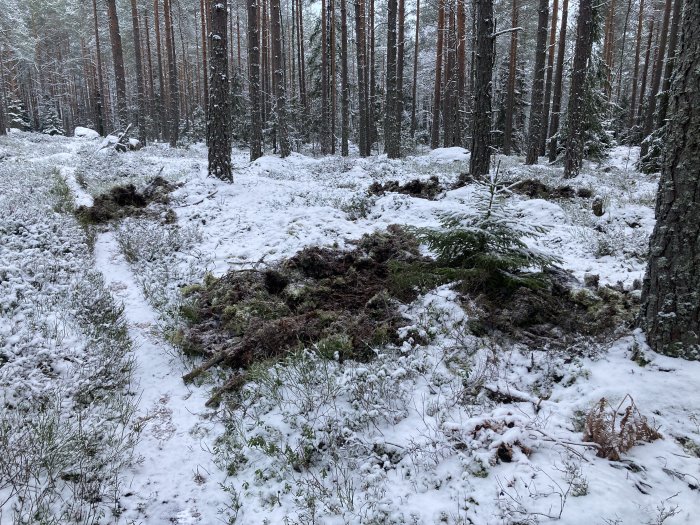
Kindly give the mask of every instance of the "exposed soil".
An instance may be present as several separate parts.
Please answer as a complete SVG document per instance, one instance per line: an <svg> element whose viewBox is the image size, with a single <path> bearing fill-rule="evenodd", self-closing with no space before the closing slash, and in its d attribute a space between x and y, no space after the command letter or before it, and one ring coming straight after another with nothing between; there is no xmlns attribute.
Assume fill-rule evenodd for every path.
<svg viewBox="0 0 700 525"><path fill-rule="evenodd" d="M423 181L419 179L414 179L404 184L400 184L397 180L389 181L383 184L376 182L372 183L367 190L370 195L376 195L380 196L389 193L397 193L409 195L414 197L432 200L436 199L439 194L443 192L444 188L440 184L438 176L432 176L427 180Z"/></svg>
<svg viewBox="0 0 700 525"><path fill-rule="evenodd" d="M94 198L93 207L79 206L75 214L84 222L96 224L103 223L129 216L143 215L149 203L155 203L167 205L169 201L169 193L178 187L158 175L141 191L137 190L136 185L130 184L112 187L109 191Z"/></svg>
<svg viewBox="0 0 700 525"><path fill-rule="evenodd" d="M306 248L290 258L265 269L232 270L219 279L210 278L202 285L183 290L183 294L191 296L191 303L183 309L183 315L190 320L190 325L180 335L180 343L192 354L205 356L206 362L184 377L190 381L213 365L225 365L237 370L246 368L256 362L278 357L296 349L315 347L323 356L366 361L373 357L375 349L391 343L399 343L397 330L408 322L399 312L399 294L402 300L412 300L418 295L416 290L394 294L390 263L397 261L411 263L427 260L419 253L417 240L398 226L390 226L387 231L363 236L352 251L315 247ZM231 388L241 386L236 373L228 383Z"/></svg>
<svg viewBox="0 0 700 525"><path fill-rule="evenodd" d="M552 348L569 346L582 336L604 338L614 335L616 331L632 325L639 306L633 295L607 286L593 290L588 288L576 289L574 279L562 270L548 271L548 279L542 287L520 287L504 296L494 291L482 294L477 301L486 313L484 317L472 325L473 331L488 333L499 332L534 348Z"/></svg>
<svg viewBox="0 0 700 525"><path fill-rule="evenodd" d="M175 340L187 353L204 357L204 362L183 377L189 382L215 365L233 369L230 380L215 393L209 404L216 404L223 392L240 388L245 382L245 370L254 363L276 358L302 348L313 348L325 357L338 359L371 360L376 349L389 344L400 344L397 329L408 324L399 311L400 303L413 301L420 292L456 279L454 273L441 273L434 260L420 255L417 238L394 224L385 231L363 236L351 251L311 246L272 266L230 271L221 278L207 278L204 283L183 289L183 294L190 299L180 311L189 324L174 335ZM477 296L462 284L465 295L476 301L483 314L471 320L470 327L475 336L498 334L536 348L566 348L582 336L603 337L632 322L637 306L629 294L608 287L576 289L574 278L562 270L552 269L529 285L482 289Z"/></svg>
<svg viewBox="0 0 700 525"><path fill-rule="evenodd" d="M546 199L555 199L581 197L582 198L590 198L593 194L591 190L587 188L574 189L573 187L567 185L561 186L549 186L536 179L527 179L512 187L513 191L527 196L531 198Z"/></svg>

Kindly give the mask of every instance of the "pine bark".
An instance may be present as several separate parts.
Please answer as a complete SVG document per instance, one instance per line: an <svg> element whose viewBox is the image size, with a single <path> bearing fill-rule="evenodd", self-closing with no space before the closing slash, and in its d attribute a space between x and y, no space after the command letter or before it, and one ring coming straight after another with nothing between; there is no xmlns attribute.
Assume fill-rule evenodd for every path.
<svg viewBox="0 0 700 525"><path fill-rule="evenodd" d="M540 148L539 155L544 155L546 150L546 143L549 135L548 131L550 112L550 108L554 69L555 50L556 38L556 32L558 20L558 0L553 0L551 18L550 35L549 39L545 87L542 126L542 131L540 134Z"/></svg>
<svg viewBox="0 0 700 525"><path fill-rule="evenodd" d="M233 182L231 162L231 133L230 129L231 115L229 91L228 56L228 38L227 7L225 1L214 1L209 3L211 9L210 14L210 75L208 98L208 104L210 111L207 129L208 157L208 171L209 175L228 182Z"/></svg>
<svg viewBox="0 0 700 525"><path fill-rule="evenodd" d="M445 0L438 0L438 17L436 53L435 78L433 102L432 127L431 130L431 148L434 149L439 146L440 132L440 111L441 105L442 83L443 42L445 27ZM479 2L484 0L475 0Z"/></svg>
<svg viewBox="0 0 700 525"><path fill-rule="evenodd" d="M673 13L673 21L672 21L669 35L668 48L661 90L658 103L659 105L657 119L657 128L661 128L665 123L667 115L669 92L676 59L676 50L681 13L682 0L674 0Z"/></svg>
<svg viewBox="0 0 700 525"><path fill-rule="evenodd" d="M644 16L644 0L640 0L637 29L636 33L635 52L635 57L632 82L632 90L628 122L628 128L634 126L635 122L635 110L637 102L638 89L639 73L640 58L642 39Z"/></svg>
<svg viewBox="0 0 700 525"><path fill-rule="evenodd" d="M156 126L157 118L155 110L154 74L150 40L150 34L148 12L145 7L143 10L143 15L145 31L145 36L146 48L145 52L147 60L148 70L148 93L147 97L149 109L150 121L151 126ZM153 132L152 136L156 136L156 130L150 130Z"/></svg>
<svg viewBox="0 0 700 525"><path fill-rule="evenodd" d="M643 116L644 104L644 99L646 92L646 87L651 56L652 44L654 37L654 19L650 18L649 23L646 51L639 97L639 103L636 116L636 121L639 125Z"/></svg>
<svg viewBox="0 0 700 525"><path fill-rule="evenodd" d="M127 126L128 114L126 95L126 85L122 43L117 13L115 0L106 0L108 9L109 27L116 86L117 108L118 121L120 126Z"/></svg>
<svg viewBox="0 0 700 525"><path fill-rule="evenodd" d="M606 75L605 92L608 99L610 99L612 83L613 58L615 26L614 23L616 8L616 0L610 0L610 5L609 7L605 25L605 34L603 52L603 58L606 65Z"/></svg>
<svg viewBox="0 0 700 525"><path fill-rule="evenodd" d="M368 82L369 74L367 64L367 54L365 22L365 7L364 0L355 0L356 39L357 63L358 91L359 133L359 148L361 157L365 157L370 155L370 149L369 96Z"/></svg>
<svg viewBox="0 0 700 525"><path fill-rule="evenodd" d="M457 50L456 54L457 68L457 106L455 109L456 119L455 140L458 145L465 145L465 131L466 109L468 105L466 99L467 95L466 90L467 81L466 66L466 49L467 45L466 28L466 9L465 4L466 0L457 0Z"/></svg>
<svg viewBox="0 0 700 525"><path fill-rule="evenodd" d="M686 0L682 25L682 33L670 99L670 116L656 207L656 224L650 240L650 258L644 282L640 320L645 329L649 345L658 352L672 356L695 360L700 359L700 215L698 211L700 203L700 113L697 109L700 104L700 4L696 0Z"/></svg>
<svg viewBox="0 0 700 525"><path fill-rule="evenodd" d="M488 175L490 166L491 148L491 121L492 103L491 86L494 62L494 54L493 37L494 29L493 0L475 0L476 20L475 64L474 92L471 153L470 164L470 174L474 177L482 177Z"/></svg>
<svg viewBox="0 0 700 525"><path fill-rule="evenodd" d="M171 147L176 147L179 136L179 93L178 76L174 38L174 33L171 4L171 0L164 0L163 5L164 15L165 31L166 49L168 61L169 104L168 121L169 119L169 142Z"/></svg>
<svg viewBox="0 0 700 525"><path fill-rule="evenodd" d="M208 83L209 71L207 43L206 18L206 3L210 0L200 0L201 25L200 29L201 33L202 49L202 67L204 72L203 79L203 87L206 98L204 105L205 120L208 120L208 99L209 87Z"/></svg>
<svg viewBox="0 0 700 525"><path fill-rule="evenodd" d="M98 132L101 136L105 134L104 121L104 100L103 96L104 92L104 86L102 65L101 52L97 6L97 0L93 0L94 31L95 35L96 61L97 76L96 83L95 102L96 106L95 109L97 129Z"/></svg>
<svg viewBox="0 0 700 525"><path fill-rule="evenodd" d="M643 132L644 138L652 133L654 127L657 99L661 84L661 80L663 69L663 62L666 50L672 5L672 0L666 0L662 25L654 70L652 74L651 87L648 97ZM646 155L650 144L646 141L642 145L640 155L641 158Z"/></svg>
<svg viewBox="0 0 700 525"><path fill-rule="evenodd" d="M585 85L592 48L594 31L593 22L593 0L581 0L577 24L577 35L571 77L571 83L567 116L567 133L565 147L566 152L564 170L564 178L572 178L578 176L583 162L585 114L584 95Z"/></svg>
<svg viewBox="0 0 700 525"><path fill-rule="evenodd" d="M282 158L288 157L291 152L287 123L287 110L286 93L284 81L284 62L282 40L280 0L270 0L270 9L272 48L273 79L275 94L275 106L277 133L279 144L279 151Z"/></svg>
<svg viewBox="0 0 700 525"><path fill-rule="evenodd" d="M262 156L262 131L260 89L260 41L258 11L258 0L247 0L247 22L248 28L247 32L248 40L249 88L250 116L250 160L254 161Z"/></svg>
<svg viewBox="0 0 700 525"><path fill-rule="evenodd" d="M529 165L536 164L538 160L540 149L540 136L543 132L543 110L545 67L547 36L547 28L549 17L549 9L548 0L540 0L538 11L538 21L537 40L535 54L535 65L530 112L530 118L528 136L528 146L526 159L525 163Z"/></svg>
<svg viewBox="0 0 700 525"><path fill-rule="evenodd" d="M321 88L322 92L321 103L320 148L322 154L330 154L332 149L331 140L332 142L330 121L331 117L330 98L330 75L329 52L330 47L329 8L329 0L322 0L321 7L322 12L321 21L322 26L321 31L322 44L321 45L321 51L322 55L321 60Z"/></svg>
<svg viewBox="0 0 700 525"><path fill-rule="evenodd" d="M548 133L549 137L549 148L548 157L550 162L556 161L558 144L557 135L559 130L563 84L563 76L564 62L566 47L566 39L568 15L568 6L569 0L563 0L562 7L562 19L559 37L556 68L552 100L552 105L550 123Z"/></svg>
<svg viewBox="0 0 700 525"><path fill-rule="evenodd" d="M298 0L297 9L298 53L298 60L299 66L298 70L299 78L299 89L301 105L305 108L308 108L306 85L306 66L304 42L303 19L302 5L301 0Z"/></svg>
<svg viewBox="0 0 700 525"><path fill-rule="evenodd" d="M411 137L415 137L415 132L417 128L417 81L418 65L419 43L420 13L420 0L416 0L416 20L414 48L413 67L412 99L411 125L410 130Z"/></svg>
<svg viewBox="0 0 700 525"><path fill-rule="evenodd" d="M347 16L347 0L340 0L341 20L341 110L342 116L341 143L341 156L349 156L350 115L349 107L350 101L350 92L348 68L348 39Z"/></svg>
<svg viewBox="0 0 700 525"><path fill-rule="evenodd" d="M142 53L140 29L137 6L137 0L131 0L132 18L135 58L138 106L139 110L135 120L138 128L138 136L140 141L144 144L146 143L146 124L145 117L147 114L145 88L145 83L142 59Z"/></svg>
<svg viewBox="0 0 700 525"><path fill-rule="evenodd" d="M166 105L167 94L168 90L166 85L164 72L161 33L160 29L161 25L160 20L160 0L154 0L154 24L156 44L157 61L159 85L158 107L160 132L164 139L169 140L168 114L168 109L169 105Z"/></svg>
<svg viewBox="0 0 700 525"><path fill-rule="evenodd" d="M399 145L399 156L401 143L404 100L403 94L404 78L405 50L405 0L398 0L397 29L397 36L398 40L397 45L396 83L396 105L395 109L396 117L396 126L395 131Z"/></svg>
<svg viewBox="0 0 700 525"><path fill-rule="evenodd" d="M385 119L385 150L389 158L400 158L400 139L397 135L397 113L396 109L398 104L397 87L397 0L388 0L387 7L388 20L387 33L386 70L386 96Z"/></svg>
<svg viewBox="0 0 700 525"><path fill-rule="evenodd" d="M512 145L513 123L513 118L515 95L516 69L517 65L517 53L518 31L511 31L511 35L509 58L509 72L506 99L503 148L503 153L510 156ZM519 5L518 0L512 0L511 27L513 28L517 27L518 23Z"/></svg>

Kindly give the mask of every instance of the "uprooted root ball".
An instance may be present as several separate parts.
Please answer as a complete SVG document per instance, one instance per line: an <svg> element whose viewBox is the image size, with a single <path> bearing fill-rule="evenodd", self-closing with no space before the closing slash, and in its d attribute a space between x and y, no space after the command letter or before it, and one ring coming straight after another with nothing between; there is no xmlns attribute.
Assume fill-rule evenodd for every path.
<svg viewBox="0 0 700 525"><path fill-rule="evenodd" d="M427 180L423 181L419 179L414 179L401 185L397 180L388 181L383 184L376 182L372 183L367 190L369 195L376 195L380 196L386 193L397 193L409 195L413 197L428 199L433 200L443 191L438 176L432 176Z"/></svg>
<svg viewBox="0 0 700 525"><path fill-rule="evenodd" d="M108 222L115 219L142 214L147 206L151 203L167 204L169 200L169 193L177 187L158 175L140 192L133 184L112 187L109 191L94 198L93 207L81 206L76 210L76 214L80 220L86 223L96 224Z"/></svg>
<svg viewBox="0 0 700 525"><path fill-rule="evenodd" d="M387 231L363 236L352 251L315 247L303 249L292 257L265 269L232 270L219 279L210 278L201 286L190 287L183 292L189 293L191 301L185 312L190 324L181 335L189 352L207 358L203 364L185 376L185 380L191 380L215 364L243 370L255 362L277 357L301 347L314 347L329 358L367 360L374 356L374 349L390 343L398 343L397 329L408 322L399 313L397 295L392 293L392 278L390 263L395 261L416 262L423 260L416 239L397 226L390 226ZM405 289L400 298L408 301L418 294L414 291L411 297Z"/></svg>

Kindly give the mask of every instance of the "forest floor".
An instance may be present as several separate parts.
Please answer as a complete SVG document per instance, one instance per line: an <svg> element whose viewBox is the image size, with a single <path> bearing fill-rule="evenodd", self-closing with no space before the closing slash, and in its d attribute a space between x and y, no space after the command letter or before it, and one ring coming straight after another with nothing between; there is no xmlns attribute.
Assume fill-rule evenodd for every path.
<svg viewBox="0 0 700 525"><path fill-rule="evenodd" d="M181 378L201 361L183 351L182 334L192 307L189 291L232 270L268 268L310 246L350 249L354 240L392 225L437 227L440 214L473 209L483 195L476 184L454 185L468 166L468 153L460 148L442 149L396 161L380 157L264 157L250 164L247 151L233 150L234 184L206 177L206 149L200 145L174 150L160 144L120 155L96 140L17 133L0 139L0 479L0 524L20 523L22 518L42 523L207 524L468 524L564 523L574 525L696 524L700 506L700 363L675 360L651 352L628 318L604 332L573 335L551 323L526 342L503 333L473 329L485 316L483 302L446 283L397 308L407 321L400 331L402 343L375 347L370 362L339 359L316 344L249 367L246 385L215 408L205 406L212 393L229 375L216 367L188 385ZM524 166L519 157L498 157L502 180L523 181L506 200L503 211L523 225L545 229L527 244L561 260L559 266L570 274L568 294L589 305L596 323L618 318L620 305L638 302L658 178L634 171L637 148L617 147L601 163L587 163L580 178L564 183L560 166ZM623 453L610 460L583 436L588 420ZM403 183L436 177L428 192L397 193ZM520 306L506 301L496 306L508 315L521 316ZM661 436L643 435L629 436L647 421ZM106 216L86 215L85 209L100 204ZM101 197L116 185L127 189L106 199ZM603 205L601 217L591 211L595 197Z"/></svg>

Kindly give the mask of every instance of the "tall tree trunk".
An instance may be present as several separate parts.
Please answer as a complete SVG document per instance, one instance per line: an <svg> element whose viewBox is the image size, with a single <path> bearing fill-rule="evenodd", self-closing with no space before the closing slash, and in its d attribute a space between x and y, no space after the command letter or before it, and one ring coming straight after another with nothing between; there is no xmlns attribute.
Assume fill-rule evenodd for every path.
<svg viewBox="0 0 700 525"><path fill-rule="evenodd" d="M118 119L121 126L126 126L128 122L128 113L126 95L126 88L125 73L122 44L116 7L115 0L106 0L108 9L109 25L110 36L116 84Z"/></svg>
<svg viewBox="0 0 700 525"><path fill-rule="evenodd" d="M567 116L567 133L565 147L566 151L564 171L564 178L572 178L578 176L582 164L584 151L584 138L583 134L586 120L584 95L585 85L592 48L594 32L593 11L593 0L581 0L577 24L577 35L571 77L571 83Z"/></svg>
<svg viewBox="0 0 700 525"><path fill-rule="evenodd" d="M510 155L512 146L513 118L515 95L516 72L517 62L517 53L518 31L512 31L511 35L509 59L509 72L506 99L503 148L503 154ZM518 24L519 5L517 0L512 0L511 28L516 28Z"/></svg>
<svg viewBox="0 0 700 525"><path fill-rule="evenodd" d="M147 97L149 109L150 123L151 126L156 125L155 103L154 80L154 72L152 60L148 12L146 8L143 8L143 14L145 31L146 53L148 69L148 93ZM153 132L151 136L156 136L155 130L150 130Z"/></svg>
<svg viewBox="0 0 700 525"><path fill-rule="evenodd" d="M562 19L559 37L556 68L552 100L551 118L548 133L549 137L549 161L553 163L556 159L558 144L557 135L559 131L563 80L564 59L566 48L566 39L568 16L568 8L569 0L563 0L562 7Z"/></svg>
<svg viewBox="0 0 700 525"><path fill-rule="evenodd" d="M2 47L0 47L0 135L7 135L8 124L6 111L7 103L4 68L3 51Z"/></svg>
<svg viewBox="0 0 700 525"><path fill-rule="evenodd" d="M139 114L136 119L139 132L138 135L141 142L145 145L146 139L146 114L147 116L144 76L142 60L142 54L140 30L137 7L137 0L131 0L132 17L135 59L137 83L137 91Z"/></svg>
<svg viewBox="0 0 700 525"><path fill-rule="evenodd" d="M641 120L643 117L644 103L644 99L646 92L646 87L651 57L652 44L654 39L654 19L650 18L648 26L648 37L641 83L639 97L639 104L637 110L636 118L637 124L641 124Z"/></svg>
<svg viewBox="0 0 700 525"><path fill-rule="evenodd" d="M275 107L277 130L280 154L282 158L288 157L291 151L287 125L286 106L286 96L284 80L284 62L281 35L281 17L280 0L270 0L270 8L272 47L273 77L275 93Z"/></svg>
<svg viewBox="0 0 700 525"><path fill-rule="evenodd" d="M335 5L334 0L327 0L328 4L329 44L329 57L330 67L329 71L330 85L330 99L329 103L330 107L330 153L335 155L336 149L336 125L337 103L337 84L335 30Z"/></svg>
<svg viewBox="0 0 700 525"><path fill-rule="evenodd" d="M605 93L609 101L611 94L612 79L611 77L613 66L613 62L614 52L613 54L614 44L615 24L616 0L611 0L606 19L605 28L605 35L603 51L603 57L606 67L606 74Z"/></svg>
<svg viewBox="0 0 700 525"><path fill-rule="evenodd" d="M359 131L359 146L360 154L363 158L370 155L369 108L368 80L369 76L367 65L367 59L365 21L365 7L364 0L355 0L355 7L356 39L357 63L358 91Z"/></svg>
<svg viewBox="0 0 700 525"><path fill-rule="evenodd" d="M171 4L171 0L164 0L163 6L164 12L166 51L168 56L169 82L169 142L172 148L176 146L179 136L179 94L178 77L174 39L174 34Z"/></svg>
<svg viewBox="0 0 700 525"><path fill-rule="evenodd" d="M349 156L350 110L349 112L350 94L348 71L348 40L347 17L347 11L346 0L340 0L341 20L341 98L342 109L341 156Z"/></svg>
<svg viewBox="0 0 700 525"><path fill-rule="evenodd" d="M492 104L491 85L494 61L494 54L493 37L494 29L493 0L475 0L476 31L475 58L474 98L472 122L472 137L470 167L470 174L474 177L485 177L489 172L491 152L491 120Z"/></svg>
<svg viewBox="0 0 700 525"><path fill-rule="evenodd" d="M467 43L466 34L466 11L465 4L466 0L457 0L457 13L456 17L457 29L457 48L456 52L457 84L457 103L455 109L456 126L455 127L455 144L465 146L465 126L467 101L466 100L466 47Z"/></svg>
<svg viewBox="0 0 700 525"><path fill-rule="evenodd" d="M160 0L154 0L154 24L156 45L158 72L160 93L158 99L159 126L162 135L164 139L169 140L168 113L170 104L166 105L167 93L168 90L166 84L163 63L162 43L161 39L159 6Z"/></svg>
<svg viewBox="0 0 700 525"><path fill-rule="evenodd" d="M667 113L669 92L676 59L676 49L678 37L678 31L680 24L682 0L674 0L673 15L673 19L670 30L667 55L661 91L659 98L659 106L657 120L657 128L661 128L665 124Z"/></svg>
<svg viewBox="0 0 700 525"><path fill-rule="evenodd" d="M671 356L700 360L700 214L698 208L700 189L700 110L700 89L700 4L695 0L686 0L683 14L682 33L670 97L670 116L656 207L656 224L650 240L651 253L643 288L640 320L645 329L649 345L658 352Z"/></svg>
<svg viewBox="0 0 700 525"><path fill-rule="evenodd" d="M412 103L411 124L410 131L411 137L415 137L415 132L417 128L417 81L418 65L419 43L420 11L420 0L416 0L416 21L414 46L413 69L412 98Z"/></svg>
<svg viewBox="0 0 700 525"><path fill-rule="evenodd" d="M400 156L401 150L402 122L403 118L404 100L403 94L404 78L405 50L405 0L398 0L397 29L397 36L398 40L397 45L396 80L396 105L395 109L396 117L396 123L395 132L398 143L398 151Z"/></svg>
<svg viewBox="0 0 700 525"><path fill-rule="evenodd" d="M640 56L642 40L644 8L644 0L640 0L635 47L635 57L632 84L632 91L628 121L628 127L631 128L635 123L635 110L637 102Z"/></svg>
<svg viewBox="0 0 700 525"><path fill-rule="evenodd" d="M103 100L104 87L99 32L99 28L97 6L97 0L93 0L94 29L95 37L96 58L97 80L96 84L95 101L96 107L95 109L97 130L102 137L105 133L104 124L104 98Z"/></svg>
<svg viewBox="0 0 700 525"><path fill-rule="evenodd" d="M304 38L303 23L302 0L298 0L297 9L298 49L299 75L299 85L300 99L302 107L308 108L306 85L306 64L304 44L305 42Z"/></svg>
<svg viewBox="0 0 700 525"><path fill-rule="evenodd" d="M369 119L368 121L370 133L369 145L371 150L373 144L378 141L378 135L376 123L377 99L376 70L376 51L375 28L375 0L369 0L369 24L368 29L369 51Z"/></svg>
<svg viewBox="0 0 700 525"><path fill-rule="evenodd" d="M208 63L207 26L206 22L207 18L207 14L206 2L210 0L200 0L201 25L200 29L201 33L202 49L202 66L204 74L203 77L203 83L204 91L207 97L204 103L204 108L205 120L208 121L208 110L209 90L208 79L210 72Z"/></svg>
<svg viewBox="0 0 700 525"><path fill-rule="evenodd" d="M446 13L449 19L449 23L446 23L447 29L447 36L444 40L444 49L443 53L444 69L444 78L443 83L444 87L443 100L443 143L445 147L450 147L454 145L453 139L454 119L453 103L455 92L454 72L455 68L455 37L456 29L454 4L451 0Z"/></svg>
<svg viewBox="0 0 700 525"><path fill-rule="evenodd" d="M540 150L540 136L543 131L543 109L544 87L545 64L547 37L547 28L549 16L549 9L548 0L540 0L538 12L538 23L537 40L535 54L535 65L530 112L530 118L528 136L528 146L526 160L526 164L530 165L537 163Z"/></svg>
<svg viewBox="0 0 700 525"><path fill-rule="evenodd" d="M208 157L208 174L228 182L233 182L231 163L231 134L230 129L231 115L229 90L228 59L228 36L227 7L226 2L213 1L209 3L211 9L210 16L211 25L210 30L210 78L208 95L210 112L207 129Z"/></svg>
<svg viewBox="0 0 700 525"><path fill-rule="evenodd" d="M628 4L625 16L625 20L623 28L619 57L619 63L617 75L616 98L616 103L619 104L620 102L621 91L623 72L626 42L628 34L629 20L632 9L632 0L628 0Z"/></svg>
<svg viewBox="0 0 700 525"><path fill-rule="evenodd" d="M262 156L262 129L260 95L260 43L258 11L258 0L247 0L248 50L249 78L249 92L251 125L250 132L250 160L254 161Z"/></svg>
<svg viewBox="0 0 700 525"><path fill-rule="evenodd" d="M672 0L666 0L660 36L655 65L652 75L651 88L649 92L643 131L643 136L646 137L652 133L654 126L654 119L656 111L657 97L661 84L661 80L663 68L663 63L666 47L671 14ZM650 142L646 141L642 143L640 155L641 158L647 154Z"/></svg>
<svg viewBox="0 0 700 525"><path fill-rule="evenodd" d="M445 29L445 0L438 0L438 17L436 53L435 80L433 102L433 111L431 137L431 148L435 149L439 146L440 130L440 116L442 85L443 40Z"/></svg>
<svg viewBox="0 0 700 525"><path fill-rule="evenodd" d="M329 0L322 0L321 9L321 25L322 23L321 34L322 41L321 48L321 53L322 83L321 87L322 91L322 100L320 134L320 138L321 154L327 154L331 153L330 104L330 75L329 58L330 38L329 23L330 13L328 7Z"/></svg>
<svg viewBox="0 0 700 525"><path fill-rule="evenodd" d="M387 35L386 66L386 96L385 119L385 150L389 158L400 158L400 144L396 136L396 130L397 124L396 120L397 92L397 70L396 66L397 54L397 0L388 0L387 7L388 18Z"/></svg>
<svg viewBox="0 0 700 525"><path fill-rule="evenodd" d="M549 41L544 99L542 126L542 130L540 134L540 147L539 156L545 155L546 147L546 143L548 136L548 130L550 111L551 94L552 88L554 68L556 33L558 18L558 0L553 0Z"/></svg>

